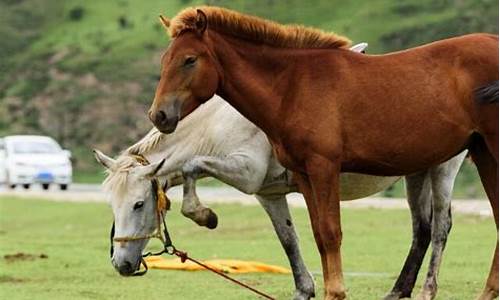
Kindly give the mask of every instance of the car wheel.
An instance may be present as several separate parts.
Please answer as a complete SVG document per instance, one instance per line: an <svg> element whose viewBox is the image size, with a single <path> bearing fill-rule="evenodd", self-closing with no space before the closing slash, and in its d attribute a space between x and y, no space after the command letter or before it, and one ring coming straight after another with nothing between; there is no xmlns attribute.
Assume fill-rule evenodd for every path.
<svg viewBox="0 0 500 300"><path fill-rule="evenodd" d="M30 188L30 184L23 184L23 188L25 189L29 189Z"/></svg>
<svg viewBox="0 0 500 300"><path fill-rule="evenodd" d="M66 184L61 184L60 186L60 190L63 190L64 191L68 189L68 185Z"/></svg>
<svg viewBox="0 0 500 300"><path fill-rule="evenodd" d="M15 189L16 185L17 184L9 184L9 186L11 189Z"/></svg>
<svg viewBox="0 0 500 300"><path fill-rule="evenodd" d="M44 190L48 190L50 185L47 183L46 183L42 184L43 191Z"/></svg>

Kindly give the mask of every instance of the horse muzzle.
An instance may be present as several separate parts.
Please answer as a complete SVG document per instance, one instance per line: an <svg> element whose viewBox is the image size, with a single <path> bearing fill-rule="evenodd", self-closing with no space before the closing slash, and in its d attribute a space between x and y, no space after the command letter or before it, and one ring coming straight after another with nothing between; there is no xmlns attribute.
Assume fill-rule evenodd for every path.
<svg viewBox="0 0 500 300"><path fill-rule="evenodd" d="M176 115L169 117L167 114L164 110L160 110L156 111L151 110L149 113L149 118L156 128L161 132L167 134L174 132L177 126L179 119L178 115Z"/></svg>
<svg viewBox="0 0 500 300"><path fill-rule="evenodd" d="M166 134L172 133L175 130L180 119L181 109L182 104L181 98L176 95L171 95L165 97L160 101L155 100L148 114L150 120L159 131Z"/></svg>
<svg viewBox="0 0 500 300"><path fill-rule="evenodd" d="M136 262L138 263L133 263L129 261L124 261L120 264L116 264L113 260L113 265L120 275L125 276L132 276L140 267L140 261Z"/></svg>

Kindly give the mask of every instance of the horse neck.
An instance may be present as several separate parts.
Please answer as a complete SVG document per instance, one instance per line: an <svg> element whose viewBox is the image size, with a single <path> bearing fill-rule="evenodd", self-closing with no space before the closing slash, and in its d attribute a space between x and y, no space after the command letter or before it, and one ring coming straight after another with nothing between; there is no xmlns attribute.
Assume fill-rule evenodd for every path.
<svg viewBox="0 0 500 300"><path fill-rule="evenodd" d="M223 104L223 100L218 97L204 105L184 119L179 123L177 128L172 134L163 134L154 128L144 137L138 142L127 150L125 154L138 154L142 155L149 161L153 163L165 158L168 162L175 162L179 169L185 162L197 155L210 155L217 149L207 133L216 122L212 122L212 118L218 118L218 112ZM157 137L159 134L162 138L152 146L145 146Z"/></svg>
<svg viewBox="0 0 500 300"><path fill-rule="evenodd" d="M214 46L214 51L222 70L222 82L217 93L220 95L243 115L259 127L272 138L276 127L281 105L289 88L290 76L286 69L291 65L280 53L278 49L266 46L256 46L250 43L225 35L211 31L210 36Z"/></svg>

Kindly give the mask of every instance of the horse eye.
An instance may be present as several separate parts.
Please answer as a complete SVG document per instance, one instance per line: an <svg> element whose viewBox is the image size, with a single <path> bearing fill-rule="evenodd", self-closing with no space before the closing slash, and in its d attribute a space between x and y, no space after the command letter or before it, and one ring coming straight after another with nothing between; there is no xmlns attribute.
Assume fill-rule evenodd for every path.
<svg viewBox="0 0 500 300"><path fill-rule="evenodd" d="M190 66L195 65L193 64L197 61L197 57L195 56L190 56L186 58L184 62L184 66Z"/></svg>
<svg viewBox="0 0 500 300"><path fill-rule="evenodd" d="M135 203L133 209L136 210L142 208L144 204L144 201L139 201Z"/></svg>

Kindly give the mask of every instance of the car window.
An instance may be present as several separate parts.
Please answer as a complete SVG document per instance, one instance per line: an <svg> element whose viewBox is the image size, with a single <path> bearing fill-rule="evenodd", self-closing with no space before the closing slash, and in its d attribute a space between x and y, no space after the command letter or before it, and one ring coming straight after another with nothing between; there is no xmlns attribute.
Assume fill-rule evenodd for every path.
<svg viewBox="0 0 500 300"><path fill-rule="evenodd" d="M15 141L13 144L13 152L17 154L52 154L60 152L61 148L57 144L49 142L41 141Z"/></svg>

